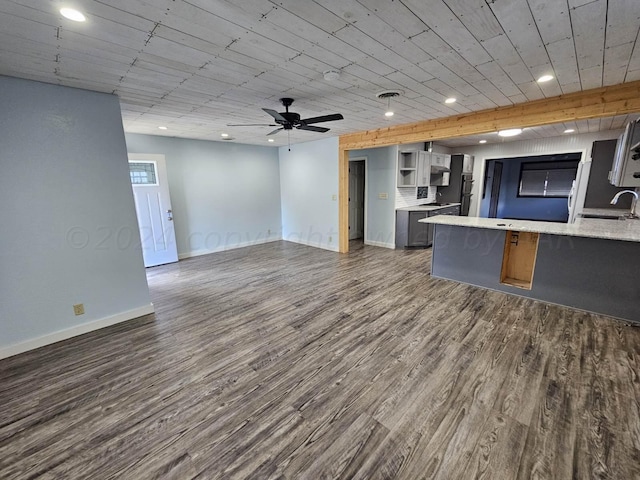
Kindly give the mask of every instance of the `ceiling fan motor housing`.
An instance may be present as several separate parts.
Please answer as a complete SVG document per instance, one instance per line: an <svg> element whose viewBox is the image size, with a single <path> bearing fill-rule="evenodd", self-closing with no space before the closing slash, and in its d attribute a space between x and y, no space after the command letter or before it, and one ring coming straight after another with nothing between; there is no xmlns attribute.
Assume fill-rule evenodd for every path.
<svg viewBox="0 0 640 480"><path fill-rule="evenodd" d="M288 125L290 129L293 124L296 124L300 122L300 116L298 113L290 112L280 112L280 115L285 118L288 122L284 122L276 120L277 123L279 123L287 128Z"/></svg>

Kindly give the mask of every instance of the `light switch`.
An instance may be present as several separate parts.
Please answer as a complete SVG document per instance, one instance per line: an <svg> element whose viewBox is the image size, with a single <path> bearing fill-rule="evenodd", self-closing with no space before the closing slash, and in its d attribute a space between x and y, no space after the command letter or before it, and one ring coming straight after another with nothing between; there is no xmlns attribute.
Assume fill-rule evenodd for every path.
<svg viewBox="0 0 640 480"><path fill-rule="evenodd" d="M335 195L332 195L332 200L335 201L337 200L337 195L333 194Z"/></svg>
<svg viewBox="0 0 640 480"><path fill-rule="evenodd" d="M379 193L378 198L383 200L387 200L388 198L388 193L384 192L383 193Z"/></svg>

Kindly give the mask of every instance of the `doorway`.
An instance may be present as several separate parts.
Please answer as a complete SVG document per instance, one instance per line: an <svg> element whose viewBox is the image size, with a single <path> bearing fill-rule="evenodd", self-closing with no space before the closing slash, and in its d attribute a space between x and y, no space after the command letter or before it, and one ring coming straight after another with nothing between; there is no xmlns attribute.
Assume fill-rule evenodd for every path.
<svg viewBox="0 0 640 480"><path fill-rule="evenodd" d="M358 158L349 161L349 240L360 239L364 239L365 225L365 194L366 158Z"/></svg>
<svg viewBox="0 0 640 480"><path fill-rule="evenodd" d="M140 235L144 264L145 268L170 263L177 262L178 258L173 219L173 212L171 204L164 155L138 154L129 154L129 168Z"/></svg>

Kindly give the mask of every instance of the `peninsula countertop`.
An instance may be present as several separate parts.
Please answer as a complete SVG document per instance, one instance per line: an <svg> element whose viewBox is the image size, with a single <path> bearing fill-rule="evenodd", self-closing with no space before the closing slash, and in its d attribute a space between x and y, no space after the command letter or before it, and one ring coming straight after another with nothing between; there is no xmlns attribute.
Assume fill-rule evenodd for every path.
<svg viewBox="0 0 640 480"><path fill-rule="evenodd" d="M460 203L450 203L448 204L440 204L442 205L434 204L426 204L414 206L406 207L402 207L395 209L398 211L430 211L442 209L459 206L462 204Z"/></svg>
<svg viewBox="0 0 640 480"><path fill-rule="evenodd" d="M419 220L418 222L486 229L503 230L512 230L526 232L536 232L544 234L594 238L635 242L640 242L640 220L636 219L618 220L578 218L574 224L492 218L456 216L436 216Z"/></svg>

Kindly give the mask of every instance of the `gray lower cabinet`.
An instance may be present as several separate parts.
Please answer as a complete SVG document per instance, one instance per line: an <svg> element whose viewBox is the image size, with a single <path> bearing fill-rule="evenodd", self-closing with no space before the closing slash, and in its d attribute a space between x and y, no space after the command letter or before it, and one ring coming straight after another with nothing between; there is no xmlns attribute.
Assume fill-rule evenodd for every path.
<svg viewBox="0 0 640 480"><path fill-rule="evenodd" d="M426 247L428 239L428 225L417 221L427 217L427 211L412 211L398 210L396 213L396 248L419 247Z"/></svg>
<svg viewBox="0 0 640 480"><path fill-rule="evenodd" d="M452 206L429 211L421 210L410 211L404 210L396 210L396 235L395 242L396 248L401 248L418 247L424 248L432 246L434 225L419 222L419 220L429 217L439 215L459 215L460 210L460 206Z"/></svg>

